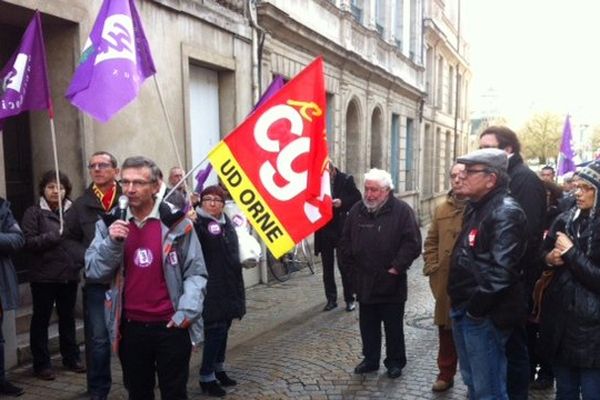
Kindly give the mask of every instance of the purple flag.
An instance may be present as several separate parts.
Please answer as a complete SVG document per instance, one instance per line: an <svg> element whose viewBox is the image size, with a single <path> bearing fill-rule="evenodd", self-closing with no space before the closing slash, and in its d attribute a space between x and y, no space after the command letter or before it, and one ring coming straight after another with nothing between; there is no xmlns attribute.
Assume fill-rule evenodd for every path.
<svg viewBox="0 0 600 400"><path fill-rule="evenodd" d="M71 103L100 121L105 122L134 99L138 95L139 89L144 80L156 72L150 50L134 0L104 0L91 32L85 45L79 63L66 94Z"/></svg>
<svg viewBox="0 0 600 400"><path fill-rule="evenodd" d="M212 166L209 162L206 167L203 169L198 171L198 172L195 177L196 181L196 185L195 190L196 193L200 193L203 189L204 188L204 184L210 175L210 174L212 170Z"/></svg>
<svg viewBox="0 0 600 400"><path fill-rule="evenodd" d="M561 176L568 172L573 172L577 169L575 167L574 160L575 154L572 145L572 136L570 120L570 116L567 115L563 129L562 138L558 163L558 175Z"/></svg>
<svg viewBox="0 0 600 400"><path fill-rule="evenodd" d="M284 79L281 75L277 75L265 91L259 100L258 103L254 106L253 111L257 109L261 105L265 102L281 89L286 83Z"/></svg>
<svg viewBox="0 0 600 400"><path fill-rule="evenodd" d="M28 110L43 109L49 109L52 115L50 92L47 76L46 59L42 31L40 13L36 11L23 36L19 47L11 57L6 65L0 72L0 126L3 119Z"/></svg>

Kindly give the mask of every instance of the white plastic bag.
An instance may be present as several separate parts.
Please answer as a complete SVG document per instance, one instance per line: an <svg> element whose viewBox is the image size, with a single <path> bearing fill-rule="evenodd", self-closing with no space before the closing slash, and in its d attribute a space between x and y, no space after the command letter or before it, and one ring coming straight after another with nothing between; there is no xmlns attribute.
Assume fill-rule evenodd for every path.
<svg viewBox="0 0 600 400"><path fill-rule="evenodd" d="M260 260L261 254L261 248L260 244L255 237L250 234L250 226L246 218L237 205L231 200L227 200L224 209L224 211L231 220L235 228L238 239L240 262L244 268L251 268L257 266Z"/></svg>

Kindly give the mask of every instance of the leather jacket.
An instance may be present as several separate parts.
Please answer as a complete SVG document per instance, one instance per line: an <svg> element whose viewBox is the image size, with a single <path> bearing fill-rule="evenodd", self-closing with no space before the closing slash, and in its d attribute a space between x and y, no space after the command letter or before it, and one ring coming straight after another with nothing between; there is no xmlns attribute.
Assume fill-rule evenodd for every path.
<svg viewBox="0 0 600 400"><path fill-rule="evenodd" d="M514 198L509 195L505 187L497 187L476 202L469 202L465 212L463 226L452 255L448 287L452 307L456 309L464 308L474 318L490 317L498 328L508 328L524 322L527 314L527 308L519 266L527 244L527 236L526 232L527 222L524 212Z"/></svg>

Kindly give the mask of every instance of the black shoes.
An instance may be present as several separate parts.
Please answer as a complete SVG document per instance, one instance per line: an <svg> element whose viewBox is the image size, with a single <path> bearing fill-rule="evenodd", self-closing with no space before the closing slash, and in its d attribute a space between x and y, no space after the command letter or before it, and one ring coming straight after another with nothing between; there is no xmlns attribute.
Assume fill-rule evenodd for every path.
<svg viewBox="0 0 600 400"><path fill-rule="evenodd" d="M41 380L50 381L55 380L55 375L51 368L44 368L38 371L34 371L34 376Z"/></svg>
<svg viewBox="0 0 600 400"><path fill-rule="evenodd" d="M82 373L86 372L86 367L80 362L82 361L73 361L75 362L64 363L64 368L70 371L77 373Z"/></svg>
<svg viewBox="0 0 600 400"><path fill-rule="evenodd" d="M344 309L348 312L351 312L356 309L356 305L354 301L351 301L346 303L346 308Z"/></svg>
<svg viewBox="0 0 600 400"><path fill-rule="evenodd" d="M402 370L401 368L396 366L391 366L393 367L388 368L387 373L388 377L392 379L398 378L402 374Z"/></svg>
<svg viewBox="0 0 600 400"><path fill-rule="evenodd" d="M200 382L200 386L203 394L206 394L211 397L223 397L226 395L226 391L219 385L216 380L214 381L204 382Z"/></svg>
<svg viewBox="0 0 600 400"><path fill-rule="evenodd" d="M537 378L535 381L530 384L530 389L535 390L545 390L553 387L554 385L553 379L543 378Z"/></svg>
<svg viewBox="0 0 600 400"><path fill-rule="evenodd" d="M224 387L230 386L234 386L238 383L237 382L236 380L232 379L227 375L225 371L218 371L220 372L215 372L215 375L221 386L226 386Z"/></svg>
<svg viewBox="0 0 600 400"><path fill-rule="evenodd" d="M323 307L323 311L330 311L337 307L337 303L336 302L332 300L328 300L328 301L324 308Z"/></svg>
<svg viewBox="0 0 600 400"><path fill-rule="evenodd" d="M5 395L15 397L21 396L25 392L22 388L15 386L11 383L7 381L3 381L5 382L0 383L0 395Z"/></svg>
<svg viewBox="0 0 600 400"><path fill-rule="evenodd" d="M362 362L355 367L354 372L356 374L360 374L372 372L376 371L380 368L378 364L372 364L364 360Z"/></svg>

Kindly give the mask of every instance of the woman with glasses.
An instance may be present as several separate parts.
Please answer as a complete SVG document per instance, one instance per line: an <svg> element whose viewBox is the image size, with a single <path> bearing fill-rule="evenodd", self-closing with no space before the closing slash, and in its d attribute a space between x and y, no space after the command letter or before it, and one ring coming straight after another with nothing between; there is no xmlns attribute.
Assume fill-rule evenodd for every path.
<svg viewBox="0 0 600 400"><path fill-rule="evenodd" d="M59 173L60 185L56 182L56 171L46 171L39 182L39 203L26 209L22 223L22 228L26 241L25 249L30 257L29 279L31 287L33 310L30 328L30 344L33 360L34 375L43 380L55 380L48 348L48 327L55 303L57 311L62 361L65 368L77 372L86 372L80 360L80 353L76 342L74 313L79 277L79 269L63 245L60 232L59 199L61 199L64 213L70 213L71 203L69 197L71 190L71 183L67 176L61 172Z"/></svg>
<svg viewBox="0 0 600 400"><path fill-rule="evenodd" d="M544 260L552 277L550 283L543 293L541 320L541 348L552 360L557 385L556 396L558 400L580 399L580 395L583 400L600 399L600 200L600 161L596 161L576 173L575 188L576 206L561 214L554 223L544 243Z"/></svg>
<svg viewBox="0 0 600 400"><path fill-rule="evenodd" d="M225 191L218 185L206 187L200 194L201 206L198 210L198 220L196 224L196 231L200 240L208 273L207 292L205 297L203 314L205 342L204 341L202 363L200 369L200 384L202 392L214 397L223 397L226 393L222 386L232 386L238 383L227 375L224 369L225 355L229 329L234 318L241 319L246 312L245 301L245 292L242 274L242 268L239 257L238 239L232 222L223 211L226 197Z"/></svg>

